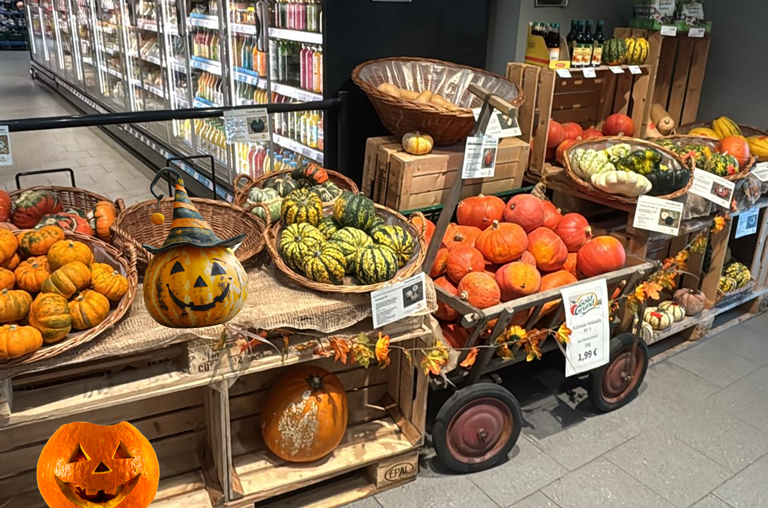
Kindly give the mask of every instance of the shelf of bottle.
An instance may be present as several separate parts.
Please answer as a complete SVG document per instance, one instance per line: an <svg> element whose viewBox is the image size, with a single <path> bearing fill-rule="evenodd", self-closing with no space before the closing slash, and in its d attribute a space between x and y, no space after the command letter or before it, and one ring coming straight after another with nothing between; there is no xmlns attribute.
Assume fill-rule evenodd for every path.
<svg viewBox="0 0 768 508"><path fill-rule="evenodd" d="M260 78L259 74L253 71L240 67L235 67L233 75L234 79L237 81L249 84L263 89L267 89L267 83L265 79Z"/></svg>
<svg viewBox="0 0 768 508"><path fill-rule="evenodd" d="M190 65L195 68L209 72L218 75L222 75L221 63L216 61L206 59L201 57L195 56L190 56Z"/></svg>
<svg viewBox="0 0 768 508"><path fill-rule="evenodd" d="M195 97L193 101L193 106L197 108L217 107L221 107L217 104L206 99L201 98L199 97Z"/></svg>
<svg viewBox="0 0 768 508"><path fill-rule="evenodd" d="M100 67L102 71L104 71L113 76L120 79L124 79L122 73L102 64Z"/></svg>
<svg viewBox="0 0 768 508"><path fill-rule="evenodd" d="M218 18L215 16L191 13L187 19L188 25L193 26L206 28L213 29L219 29L219 25Z"/></svg>
<svg viewBox="0 0 768 508"><path fill-rule="evenodd" d="M141 58L143 60L154 64L162 67L166 67L159 57L152 55L142 55ZM179 61L172 62L174 70L186 74L187 72L186 67Z"/></svg>
<svg viewBox="0 0 768 508"><path fill-rule="evenodd" d="M321 101L323 98L322 94L319 94L288 85L283 84L276 82L272 82L272 91L288 97L296 99L303 102Z"/></svg>
<svg viewBox="0 0 768 508"><path fill-rule="evenodd" d="M232 32L240 34L253 35L257 34L257 26L253 25L238 23L230 23L230 27Z"/></svg>
<svg viewBox="0 0 768 508"><path fill-rule="evenodd" d="M322 33L286 29L274 28L269 28L268 32L270 38L286 40L312 44L322 45L323 41Z"/></svg>
<svg viewBox="0 0 768 508"><path fill-rule="evenodd" d="M272 136L274 142L282 147L298 153L315 161L322 165L324 162L324 156L323 152L310 148L298 142L286 137L273 133Z"/></svg>
<svg viewBox="0 0 768 508"><path fill-rule="evenodd" d="M153 85L146 83L144 83L143 87L145 88L144 89L157 96L161 98L165 98L164 94L162 89Z"/></svg>

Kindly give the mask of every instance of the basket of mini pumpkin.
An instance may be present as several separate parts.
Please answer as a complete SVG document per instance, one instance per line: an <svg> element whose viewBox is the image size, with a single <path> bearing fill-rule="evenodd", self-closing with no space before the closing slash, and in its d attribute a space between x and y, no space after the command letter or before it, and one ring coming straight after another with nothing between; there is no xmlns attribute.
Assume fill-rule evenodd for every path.
<svg viewBox="0 0 768 508"><path fill-rule="evenodd" d="M345 191L333 205L323 205L319 198L305 189L296 189L283 200L280 221L269 229L267 235L267 248L277 268L296 284L316 291L343 293L366 293L382 288L409 277L420 269L426 255L425 220L419 212L410 220L388 208L374 203L370 198ZM416 217L423 227L416 227Z"/></svg>
<svg viewBox="0 0 768 508"><path fill-rule="evenodd" d="M706 171L731 181L737 181L747 177L758 158L750 155L749 147L746 141L740 137L731 137L720 140L702 136L682 135L671 135L653 139L652 142L674 152L685 162L692 163L696 169Z"/></svg>
<svg viewBox="0 0 768 508"><path fill-rule="evenodd" d="M343 174L321 167L316 164L310 163L294 168L264 174L255 179L248 174L240 174L233 180L233 188L235 192L234 203L239 206L253 213L264 221L266 215L263 208L254 205L262 204L268 208L272 222L280 221L280 210L283 199L294 190L298 188L305 188L318 195L324 205L332 205L344 190L358 194L359 190L355 183Z"/></svg>
<svg viewBox="0 0 768 508"><path fill-rule="evenodd" d="M127 312L134 300L137 288L136 251L128 245L127 256L114 247L96 238L63 230L56 226L45 226L36 230L0 231L0 257L7 268L0 268L0 369L46 360L93 340L118 322Z"/></svg>
<svg viewBox="0 0 768 508"><path fill-rule="evenodd" d="M626 203L636 203L639 196L648 195L663 199L674 199L685 194L693 182L691 167L672 151L649 141L626 137L610 136L580 141L564 151L564 164L567 176L585 193L603 199Z"/></svg>
<svg viewBox="0 0 768 508"><path fill-rule="evenodd" d="M470 93L468 88L471 83L478 85L516 107L524 103L524 94L516 85L493 73L480 69L434 59L403 57L393 57L363 62L352 71L352 81L365 92L385 127L393 134L400 137L412 130L429 133L437 146L450 146L464 141L474 128L476 122L471 109L482 106L482 100Z"/></svg>

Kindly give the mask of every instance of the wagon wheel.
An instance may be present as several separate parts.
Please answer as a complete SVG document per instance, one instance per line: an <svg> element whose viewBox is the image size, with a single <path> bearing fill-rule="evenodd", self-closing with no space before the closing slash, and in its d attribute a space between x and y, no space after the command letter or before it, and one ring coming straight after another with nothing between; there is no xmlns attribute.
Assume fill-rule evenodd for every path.
<svg viewBox="0 0 768 508"><path fill-rule="evenodd" d="M589 397L593 404L602 411L607 412L620 408L630 402L637 394L647 371L649 358L647 345L643 340L639 340L633 356L632 351L635 336L630 333L623 333L611 339L611 346L610 363L590 372L589 385Z"/></svg>
<svg viewBox="0 0 768 508"><path fill-rule="evenodd" d="M452 470L462 473L469 473L483 470L493 467L505 459L519 437L523 421L519 403L509 391L498 385L487 383L479 383L459 390L452 395L440 409L436 417L432 435L434 447L441 461Z"/></svg>

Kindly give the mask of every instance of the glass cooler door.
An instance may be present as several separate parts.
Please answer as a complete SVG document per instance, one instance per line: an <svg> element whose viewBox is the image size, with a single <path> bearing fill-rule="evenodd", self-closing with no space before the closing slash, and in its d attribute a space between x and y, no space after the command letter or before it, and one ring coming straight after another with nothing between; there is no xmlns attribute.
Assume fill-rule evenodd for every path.
<svg viewBox="0 0 768 508"><path fill-rule="evenodd" d="M125 71L124 48L120 11L120 7L115 0L99 0L95 23L96 29L95 36L101 98L116 111L127 111L130 107L128 92L124 78Z"/></svg>
<svg viewBox="0 0 768 508"><path fill-rule="evenodd" d="M97 60L95 42L96 38L95 31L95 18L92 14L92 0L73 0L76 11L75 18L79 34L79 48L82 65L81 64L83 81L86 92L97 97L99 90L98 62Z"/></svg>
<svg viewBox="0 0 768 508"><path fill-rule="evenodd" d="M166 63L166 84L167 102L172 110L192 108L193 96L193 82L191 78L190 55L190 49L187 43L187 33L185 3L173 0L159 0L159 14L162 24L160 47ZM170 141L173 148L185 155L194 155L193 122L189 119L172 121L168 123Z"/></svg>

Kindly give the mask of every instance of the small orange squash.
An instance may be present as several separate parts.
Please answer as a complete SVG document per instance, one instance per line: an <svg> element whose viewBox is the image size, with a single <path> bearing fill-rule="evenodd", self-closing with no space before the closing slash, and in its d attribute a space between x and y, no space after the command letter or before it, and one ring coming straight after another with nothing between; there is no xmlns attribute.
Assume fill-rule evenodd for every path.
<svg viewBox="0 0 768 508"><path fill-rule="evenodd" d="M77 295L74 300L68 303L70 314L72 321L72 327L78 330L83 330L95 327L105 320L110 311L110 304L108 299L103 295L92 290L85 290Z"/></svg>
<svg viewBox="0 0 768 508"><path fill-rule="evenodd" d="M585 244L579 251L577 255L577 269L587 277L592 277L621 268L624 264L626 260L626 253L624 247L618 239L610 236L600 236L594 238Z"/></svg>
<svg viewBox="0 0 768 508"><path fill-rule="evenodd" d="M127 278L120 274L118 270L114 269L111 265L103 263L93 263L91 266L91 283L94 290L103 295L111 301L120 301L127 291L129 286Z"/></svg>
<svg viewBox="0 0 768 508"><path fill-rule="evenodd" d="M93 217L92 222L98 238L104 241L109 242L111 238L110 226L116 221L116 210L114 204L108 201L99 201L94 206L92 212Z"/></svg>
<svg viewBox="0 0 768 508"><path fill-rule="evenodd" d="M56 270L45 280L41 286L42 293L55 293L63 296L68 299L78 291L90 286L91 276L90 270L86 265L79 261L73 261Z"/></svg>
<svg viewBox="0 0 768 508"><path fill-rule="evenodd" d="M449 253L446 263L446 272L451 281L457 284L469 273L474 272L482 272L485 268L485 261L482 254L478 250L473 247L457 247Z"/></svg>
<svg viewBox="0 0 768 508"><path fill-rule="evenodd" d="M0 268L0 290L7 289L13 289L16 283L16 277L13 272L9 270L4 268Z"/></svg>
<svg viewBox="0 0 768 508"><path fill-rule="evenodd" d="M14 233L8 230L0 230L0 262L2 262L13 257L18 247L18 242Z"/></svg>
<svg viewBox="0 0 768 508"><path fill-rule="evenodd" d="M29 308L29 324L41 332L44 343L49 344L55 343L66 337L71 329L72 321L67 301L63 296L53 293L39 293Z"/></svg>
<svg viewBox="0 0 768 508"><path fill-rule="evenodd" d="M425 238L427 245L429 245L436 229L436 225L430 220L422 216L424 215L415 214L410 217L411 221L416 228L417 231L421 232L422 229L425 228Z"/></svg>
<svg viewBox="0 0 768 508"><path fill-rule="evenodd" d="M526 263L520 262L512 262L503 266L496 272L495 279L500 289L501 295L501 301L505 302L537 293L541 287L541 277L536 267Z"/></svg>
<svg viewBox="0 0 768 508"><path fill-rule="evenodd" d="M452 307L438 300L438 307L434 314L437 319L443 321L455 321L460 316ZM447 277L440 277L434 281L435 286L438 286L444 289L449 293L455 296L459 294L455 285L451 283Z"/></svg>
<svg viewBox="0 0 768 508"><path fill-rule="evenodd" d="M10 270L14 270L21 263L21 259L17 251L12 257L7 259L1 263L0 262L0 267Z"/></svg>
<svg viewBox="0 0 768 508"><path fill-rule="evenodd" d="M31 257L19 264L15 271L17 282L19 288L30 293L36 293L40 291L43 282L47 279L50 274L50 266L47 257L43 256Z"/></svg>
<svg viewBox="0 0 768 508"><path fill-rule="evenodd" d="M568 272L576 278L578 279L579 277L577 269L577 253L569 253L563 266L562 269Z"/></svg>
<svg viewBox="0 0 768 508"><path fill-rule="evenodd" d="M51 246L56 242L66 239L62 229L56 226L45 226L37 230L32 230L22 233L19 239L19 248L25 256L37 256L46 255Z"/></svg>
<svg viewBox="0 0 768 508"><path fill-rule="evenodd" d="M13 324L0 326L0 360L5 360L17 358L36 351L42 347L43 342L40 332L31 326L21 326Z"/></svg>
<svg viewBox="0 0 768 508"><path fill-rule="evenodd" d="M474 272L468 274L462 279L457 288L459 298L473 306L482 309L494 306L500 303L500 289L493 276L483 272Z"/></svg>
<svg viewBox="0 0 768 508"><path fill-rule="evenodd" d="M348 420L348 403L345 389L336 376L321 368L313 366L299 366L291 368L276 381L270 389L261 409L261 429L265 444L273 453L282 459L291 462L311 462L326 456L338 446L345 434Z"/></svg>
<svg viewBox="0 0 768 508"><path fill-rule="evenodd" d="M567 285L577 282L576 277L570 273L564 270L560 270L552 273L546 274L541 278L541 292ZM554 310L561 300L560 299L544 304L541 312L541 316L547 315Z"/></svg>
<svg viewBox="0 0 768 508"><path fill-rule="evenodd" d="M494 220L491 226L483 231L477 238L475 246L483 255L485 259L494 264L502 264L510 262L519 258L528 247L528 239L526 234L522 227L516 224L506 223L501 223L497 220Z"/></svg>
<svg viewBox="0 0 768 508"><path fill-rule="evenodd" d="M31 297L27 292L20 290L15 290L3 289L0 293L0 323L11 323L23 320L29 312L32 301Z"/></svg>
<svg viewBox="0 0 768 508"><path fill-rule="evenodd" d="M403 135L402 140L402 148L408 153L414 155L424 155L429 153L432 149L434 145L433 138L428 134L415 131L417 132L409 132Z"/></svg>
<svg viewBox="0 0 768 508"><path fill-rule="evenodd" d="M544 210L544 217L543 226L550 229L554 230L557 226L560 221L563 217L560 211L551 201L545 200L541 200L542 206Z"/></svg>
<svg viewBox="0 0 768 508"><path fill-rule="evenodd" d="M447 247L449 251L459 247L474 247L477 238L482 231L478 228L473 226L466 226L451 224L447 229L443 239L443 244Z"/></svg>
<svg viewBox="0 0 768 508"><path fill-rule="evenodd" d="M568 249L560 237L552 231L546 228L540 227L528 234L529 245L528 249L536 259L537 268L542 271L555 271L561 269L567 259Z"/></svg>
<svg viewBox="0 0 768 508"><path fill-rule="evenodd" d="M89 246L79 241L67 240L63 240L55 243L51 246L47 254L51 269L55 270L72 261L79 261L88 266L93 262L93 254Z"/></svg>
<svg viewBox="0 0 768 508"><path fill-rule="evenodd" d="M530 194L519 194L512 197L507 203L503 215L505 221L520 225L527 233L543 225L544 221L544 208L540 199Z"/></svg>
<svg viewBox="0 0 768 508"><path fill-rule="evenodd" d="M449 253L448 249L442 246L438 251L436 255L435 260L429 274L433 279L445 274L447 269L446 265Z"/></svg>
<svg viewBox="0 0 768 508"><path fill-rule="evenodd" d="M494 221L501 221L504 211L505 205L504 201L495 196L485 196L481 194L479 195L466 198L459 202L456 211L457 220L460 225L471 226L484 230L493 224Z"/></svg>

